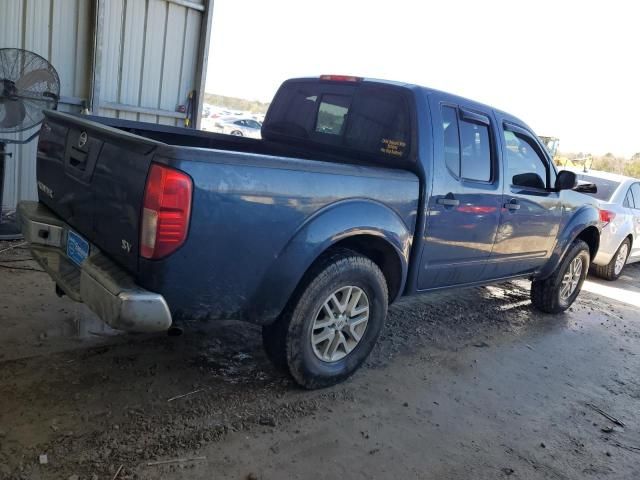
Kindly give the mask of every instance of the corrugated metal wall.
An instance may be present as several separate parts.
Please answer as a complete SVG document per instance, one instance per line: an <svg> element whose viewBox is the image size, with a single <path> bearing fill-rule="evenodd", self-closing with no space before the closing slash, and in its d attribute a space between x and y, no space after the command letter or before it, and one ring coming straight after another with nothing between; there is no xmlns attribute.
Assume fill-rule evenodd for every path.
<svg viewBox="0 0 640 480"><path fill-rule="evenodd" d="M59 73L61 84L60 111L80 111L80 101L94 102L94 114L174 125L184 125L185 114L176 112L176 106L186 104L189 90L201 90L203 83L202 72L208 50L212 0L0 0L0 48L13 47L34 51L50 61ZM35 178L35 142L22 146L9 144L8 151L15 153L6 163L3 210L14 208L19 200L37 198ZM27 138L31 132L24 132L21 138ZM202 24L209 27L201 33Z"/></svg>
<svg viewBox="0 0 640 480"><path fill-rule="evenodd" d="M174 125L184 125L185 114L175 112L178 105L186 105L188 92L196 88L196 64L200 35L200 29L204 7L201 2L172 2L164 0L109 0L104 3L104 24L100 68L98 72L100 115Z"/></svg>
<svg viewBox="0 0 640 480"><path fill-rule="evenodd" d="M88 98L90 83L90 50L90 28L92 16L92 2L85 0L1 0L0 5L0 48L22 48L35 52L50 61L58 71L61 82L61 96L66 97L65 101L72 102L81 97ZM14 155L6 159L3 210L13 209L19 199L37 199L35 164L36 146L35 141L25 145L17 145L9 144L7 150ZM79 106L62 103L58 106L61 111L77 110ZM6 137L24 139L28 138L35 130L18 134Z"/></svg>

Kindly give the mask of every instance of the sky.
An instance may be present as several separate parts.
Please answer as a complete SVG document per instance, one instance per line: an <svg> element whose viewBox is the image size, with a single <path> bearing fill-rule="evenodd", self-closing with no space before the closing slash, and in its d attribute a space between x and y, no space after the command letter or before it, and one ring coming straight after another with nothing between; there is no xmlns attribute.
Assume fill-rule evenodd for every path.
<svg viewBox="0 0 640 480"><path fill-rule="evenodd" d="M288 78L333 73L387 79L419 84L456 94L497 107L521 118L538 134L560 137L560 151L629 156L640 151L640 3L633 0L582 1L560 0L482 0L409 1L341 0L215 0L206 88L207 92L269 102L282 81Z"/></svg>

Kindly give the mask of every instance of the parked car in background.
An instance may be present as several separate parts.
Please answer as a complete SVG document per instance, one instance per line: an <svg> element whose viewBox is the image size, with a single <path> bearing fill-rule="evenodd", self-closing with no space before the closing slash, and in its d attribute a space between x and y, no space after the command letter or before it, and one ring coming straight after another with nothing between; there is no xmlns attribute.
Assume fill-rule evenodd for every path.
<svg viewBox="0 0 640 480"><path fill-rule="evenodd" d="M344 76L324 76L285 81L270 106L259 140L125 120L46 111L37 151L38 202L20 202L22 230L35 258L68 297L84 302L113 328L132 331L164 331L188 318L206 321L233 319L261 324L266 355L308 389L328 386L346 379L367 359L384 325L388 305L401 296L501 282L516 278L530 278L532 306L555 315L569 308L578 295L599 243L599 214L595 200L578 192L575 172L558 172L545 148L524 121L484 104L416 85Z"/></svg>
<svg viewBox="0 0 640 480"><path fill-rule="evenodd" d="M600 171L577 169L568 169L574 171L577 175L579 182L595 183L597 187L597 193L587 193L597 200L600 210L600 219L603 226L601 233L600 248L593 262L592 270L597 276L609 280L615 280L620 276L625 265L631 263L640 261L640 179Z"/></svg>
<svg viewBox="0 0 640 480"><path fill-rule="evenodd" d="M221 119L217 119L214 125L217 133L227 134L236 136L260 139L261 137L261 128L262 124L255 120L250 118L244 118L230 117L232 118Z"/></svg>

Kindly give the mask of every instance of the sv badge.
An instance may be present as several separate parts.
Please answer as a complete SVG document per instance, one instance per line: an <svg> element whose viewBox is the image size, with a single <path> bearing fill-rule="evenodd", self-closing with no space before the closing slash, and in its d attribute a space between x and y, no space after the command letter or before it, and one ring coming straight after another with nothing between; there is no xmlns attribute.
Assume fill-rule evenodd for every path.
<svg viewBox="0 0 640 480"><path fill-rule="evenodd" d="M131 249L131 243L123 239L121 241L121 248L127 252L128 253L130 253Z"/></svg>

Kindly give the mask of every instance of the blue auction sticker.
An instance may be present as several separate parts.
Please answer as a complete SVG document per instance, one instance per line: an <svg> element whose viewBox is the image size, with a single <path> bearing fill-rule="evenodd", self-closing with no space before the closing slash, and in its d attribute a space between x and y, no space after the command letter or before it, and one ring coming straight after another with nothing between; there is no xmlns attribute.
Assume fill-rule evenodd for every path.
<svg viewBox="0 0 640 480"><path fill-rule="evenodd" d="M67 255L72 261L78 265L81 265L84 260L88 257L89 251L89 242L73 231L69 230L67 240Z"/></svg>

